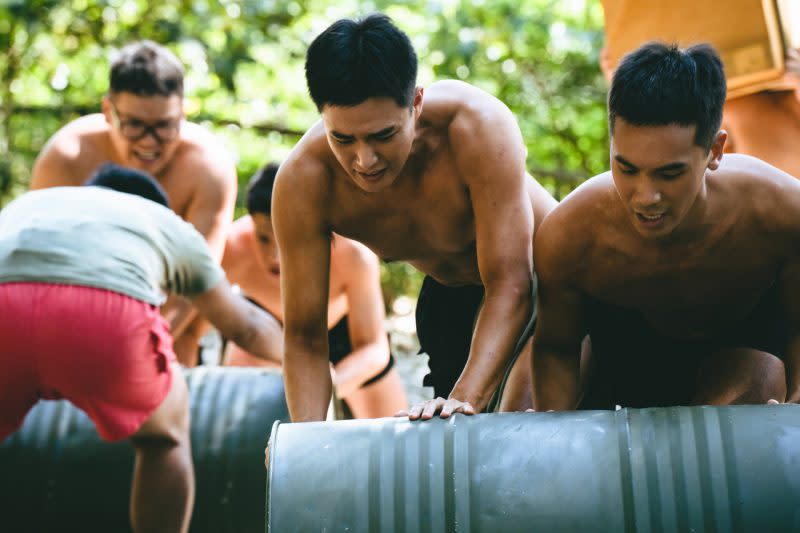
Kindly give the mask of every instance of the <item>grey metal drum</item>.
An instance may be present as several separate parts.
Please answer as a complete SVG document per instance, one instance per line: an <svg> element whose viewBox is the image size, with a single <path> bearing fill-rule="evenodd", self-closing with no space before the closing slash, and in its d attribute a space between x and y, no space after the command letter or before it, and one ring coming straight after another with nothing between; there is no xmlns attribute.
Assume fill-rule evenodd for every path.
<svg viewBox="0 0 800 533"><path fill-rule="evenodd" d="M130 531L128 509L133 463L133 448L127 441L108 443L99 438L92 423L84 413L65 401L39 402L27 416L21 429L0 444L0 530L17 532L74 531L104 533ZM199 367L185 372L190 391L192 451L196 477L195 505L191 525L191 532L246 532L263 530L266 472L264 468L264 451L270 426L277 420L289 420L280 373L244 368Z"/></svg>
<svg viewBox="0 0 800 533"><path fill-rule="evenodd" d="M800 531L800 405L774 406L690 407L556 413L488 414L422 422L394 419L274 425L270 441L267 525L269 531L429 532L600 531Z"/></svg>

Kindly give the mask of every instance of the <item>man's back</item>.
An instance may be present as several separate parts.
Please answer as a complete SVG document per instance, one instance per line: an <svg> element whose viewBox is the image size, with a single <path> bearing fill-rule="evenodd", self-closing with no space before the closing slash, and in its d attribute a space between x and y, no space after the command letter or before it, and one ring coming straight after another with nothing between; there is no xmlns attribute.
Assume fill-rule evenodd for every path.
<svg viewBox="0 0 800 533"><path fill-rule="evenodd" d="M58 187L24 194L0 212L0 280L56 282L103 288L124 294L155 305L163 303L163 292L174 292L190 297L203 293L219 281L223 273L214 263L202 238L190 225L182 221L168 209L143 198L98 187Z"/></svg>

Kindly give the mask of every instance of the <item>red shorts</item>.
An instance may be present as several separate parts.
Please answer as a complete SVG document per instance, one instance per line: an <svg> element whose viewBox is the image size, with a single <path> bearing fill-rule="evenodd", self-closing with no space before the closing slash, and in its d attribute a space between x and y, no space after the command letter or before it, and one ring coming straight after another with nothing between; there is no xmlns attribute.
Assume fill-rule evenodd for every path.
<svg viewBox="0 0 800 533"><path fill-rule="evenodd" d="M119 440L131 436L164 400L172 385L172 363L175 359L167 323L154 306L118 293L89 287L42 283L0 283L0 441L20 427L28 410L40 399L67 399L86 412L95 424L99 434L104 440Z"/></svg>

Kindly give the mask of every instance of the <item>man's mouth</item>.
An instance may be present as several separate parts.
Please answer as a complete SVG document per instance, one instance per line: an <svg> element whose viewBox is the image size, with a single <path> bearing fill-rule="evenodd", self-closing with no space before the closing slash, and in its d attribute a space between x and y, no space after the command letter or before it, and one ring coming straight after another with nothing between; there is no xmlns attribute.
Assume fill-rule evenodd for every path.
<svg viewBox="0 0 800 533"><path fill-rule="evenodd" d="M356 171L364 180L369 181L376 181L380 179L384 175L386 168L370 172L366 172Z"/></svg>
<svg viewBox="0 0 800 533"><path fill-rule="evenodd" d="M134 157L143 162L147 163L151 163L155 161L160 157L161 153L160 151L133 150Z"/></svg>
<svg viewBox="0 0 800 533"><path fill-rule="evenodd" d="M644 224L648 226L657 226L664 220L666 213L664 212L656 214L650 214L638 212L635 212L637 219Z"/></svg>

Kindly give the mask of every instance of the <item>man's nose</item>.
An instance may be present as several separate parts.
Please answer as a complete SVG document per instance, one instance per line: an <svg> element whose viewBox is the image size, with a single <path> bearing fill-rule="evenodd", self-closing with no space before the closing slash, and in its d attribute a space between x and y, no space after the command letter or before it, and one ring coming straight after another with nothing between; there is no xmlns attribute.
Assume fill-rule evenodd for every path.
<svg viewBox="0 0 800 533"><path fill-rule="evenodd" d="M661 202L662 196L660 189L654 181L647 177L643 177L637 184L635 191L634 201L637 206L645 207L655 205Z"/></svg>
<svg viewBox="0 0 800 533"><path fill-rule="evenodd" d="M153 129L147 129L142 137L137 140L137 143L141 145L153 146L162 144L162 142Z"/></svg>
<svg viewBox="0 0 800 533"><path fill-rule="evenodd" d="M356 152L356 160L357 170L367 172L372 170L377 160L377 155L374 149L368 143L363 143L358 148Z"/></svg>

